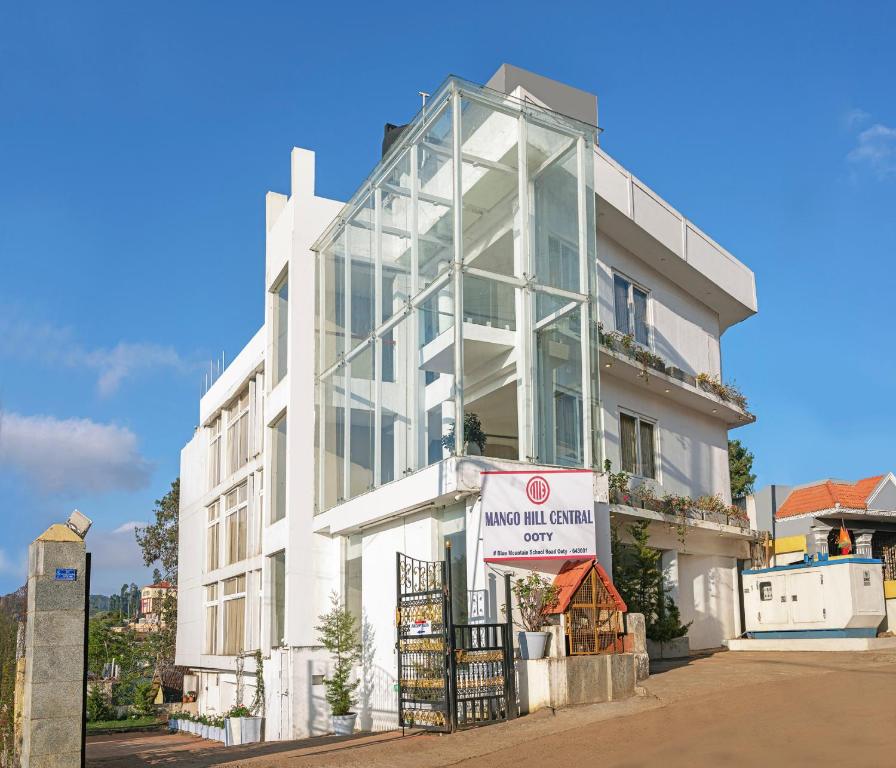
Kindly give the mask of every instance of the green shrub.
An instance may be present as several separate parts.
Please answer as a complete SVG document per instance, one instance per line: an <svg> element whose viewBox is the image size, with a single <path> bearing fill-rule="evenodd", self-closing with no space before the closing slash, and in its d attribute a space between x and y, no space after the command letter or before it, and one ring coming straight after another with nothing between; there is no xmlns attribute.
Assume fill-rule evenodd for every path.
<svg viewBox="0 0 896 768"><path fill-rule="evenodd" d="M108 696L100 684L94 684L90 690L88 695L86 704L88 721L93 722L107 720L111 719L112 713Z"/></svg>

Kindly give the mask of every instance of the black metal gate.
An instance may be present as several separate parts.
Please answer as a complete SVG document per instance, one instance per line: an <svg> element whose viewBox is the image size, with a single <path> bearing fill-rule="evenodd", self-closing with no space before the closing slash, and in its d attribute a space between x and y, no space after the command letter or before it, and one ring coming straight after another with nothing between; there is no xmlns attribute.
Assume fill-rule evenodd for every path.
<svg viewBox="0 0 896 768"><path fill-rule="evenodd" d="M515 693L512 637L506 624L482 624L478 625L454 625L452 635L452 663L455 723L455 728L464 728L504 721L515 715Z"/></svg>
<svg viewBox="0 0 896 768"><path fill-rule="evenodd" d="M446 732L452 730L449 671L449 646L450 606L448 599L447 564L443 561L421 561L397 552L397 656L399 725L403 728L419 728Z"/></svg>
<svg viewBox="0 0 896 768"><path fill-rule="evenodd" d="M453 624L451 614L450 547L446 547L446 561L421 561L397 552L397 622L398 710L400 727L448 732L458 729L499 722L516 717L517 711L511 623L473 624ZM505 575L505 595L510 596L510 576ZM505 615L511 616L509 604Z"/></svg>

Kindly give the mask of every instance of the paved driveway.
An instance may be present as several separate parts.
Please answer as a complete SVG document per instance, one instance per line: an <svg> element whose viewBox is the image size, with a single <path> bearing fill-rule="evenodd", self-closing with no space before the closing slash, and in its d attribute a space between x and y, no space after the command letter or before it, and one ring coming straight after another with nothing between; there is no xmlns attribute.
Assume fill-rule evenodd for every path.
<svg viewBox="0 0 896 768"><path fill-rule="evenodd" d="M90 768L127 768L153 765L243 768L325 766L329 768L423 768L456 764L494 768L544 768L548 766L599 766L603 768L645 766L813 766L896 766L896 652L862 653L725 653L656 667L645 685L644 695L627 701L537 713L513 722L447 736L383 734L354 741L324 739L256 747L197 747L197 738L186 736L134 736L126 754L113 755L111 743L99 744L99 739L114 740L123 736L92 738L88 751Z"/></svg>

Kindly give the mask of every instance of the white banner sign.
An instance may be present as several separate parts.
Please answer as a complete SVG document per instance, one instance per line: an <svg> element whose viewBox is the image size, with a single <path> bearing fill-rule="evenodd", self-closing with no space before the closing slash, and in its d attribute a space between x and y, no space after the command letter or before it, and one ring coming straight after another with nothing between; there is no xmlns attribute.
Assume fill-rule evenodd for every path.
<svg viewBox="0 0 896 768"><path fill-rule="evenodd" d="M481 494L483 557L485 561L499 561L584 558L596 556L596 532L594 518L593 473L589 470L547 470L539 472L483 472Z"/></svg>

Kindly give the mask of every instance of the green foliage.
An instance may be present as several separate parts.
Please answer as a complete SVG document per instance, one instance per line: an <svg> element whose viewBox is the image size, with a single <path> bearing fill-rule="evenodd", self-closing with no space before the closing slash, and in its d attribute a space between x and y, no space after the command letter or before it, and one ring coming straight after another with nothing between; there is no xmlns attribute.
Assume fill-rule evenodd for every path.
<svg viewBox="0 0 896 768"><path fill-rule="evenodd" d="M161 564L164 577L176 585L178 570L178 526L179 504L179 477L172 482L170 491L161 499L156 500L154 510L155 522L135 531L137 542L142 552L144 564L150 566L157 562Z"/></svg>
<svg viewBox="0 0 896 768"><path fill-rule="evenodd" d="M153 573L154 584L164 579L176 587L178 574L178 528L179 506L179 477L172 482L169 492L161 499L156 500L154 512L155 521L147 526L136 530L136 538L142 552L144 564L149 566L159 562L163 571L156 568ZM161 671L174 665L177 624L177 595L173 592L166 595L162 602L158 631L151 633L147 641L147 651L155 670Z"/></svg>
<svg viewBox="0 0 896 768"><path fill-rule="evenodd" d="M681 625L679 612L672 599L667 593L661 566L661 552L648 546L650 522L645 520L633 523L626 528L634 543L628 545L620 540L618 527L611 528L611 540L613 567L613 582L625 601L630 612L644 614L647 638L662 642L686 635L690 624Z"/></svg>
<svg viewBox="0 0 896 768"><path fill-rule="evenodd" d="M254 651L254 659L256 667L255 678L256 683L254 696L250 708L253 713L264 718L265 710L265 688L263 670L263 658L260 650Z"/></svg>
<svg viewBox="0 0 896 768"><path fill-rule="evenodd" d="M226 713L225 717L230 718L252 717L252 713L250 709L243 705L235 705ZM191 718L195 720L197 718Z"/></svg>
<svg viewBox="0 0 896 768"><path fill-rule="evenodd" d="M464 418L464 442L478 445L480 451L483 451L487 442L487 437L482 428L481 421L477 414L473 412L466 412ZM447 435L443 436L441 441L443 446L446 450L453 451L455 447L455 428L453 424L451 429Z"/></svg>
<svg viewBox="0 0 896 768"><path fill-rule="evenodd" d="M86 705L87 713L87 718L89 722L105 721L112 719L112 711L110 705L109 697L101 684L95 683L91 688L88 694Z"/></svg>
<svg viewBox="0 0 896 768"><path fill-rule="evenodd" d="M152 681L139 681L134 685L133 696L133 706L136 713L140 715L147 715L155 712L155 705L154 701L156 692L156 688Z"/></svg>
<svg viewBox="0 0 896 768"><path fill-rule="evenodd" d="M335 592L331 596L331 609L319 617L320 624L315 627L318 633L319 641L334 658L334 673L324 680L326 691L326 699L334 716L348 715L356 703L355 692L361 680L350 681L353 668L361 658L361 647L356 619L340 600Z"/></svg>
<svg viewBox="0 0 896 768"><path fill-rule="evenodd" d="M743 498L753 492L756 476L752 471L754 456L739 440L728 440L728 451L731 493L733 499Z"/></svg>
<svg viewBox="0 0 896 768"><path fill-rule="evenodd" d="M11 765L14 751L14 698L16 671L16 652L19 621L24 619L26 596L26 590L23 586L16 592L0 598L0 765L4 764Z"/></svg>
<svg viewBox="0 0 896 768"><path fill-rule="evenodd" d="M545 625L548 610L556 605L559 595L559 590L553 583L534 572L530 572L527 577L517 579L512 586L512 591L517 601L520 613L520 624L526 632L540 632Z"/></svg>

